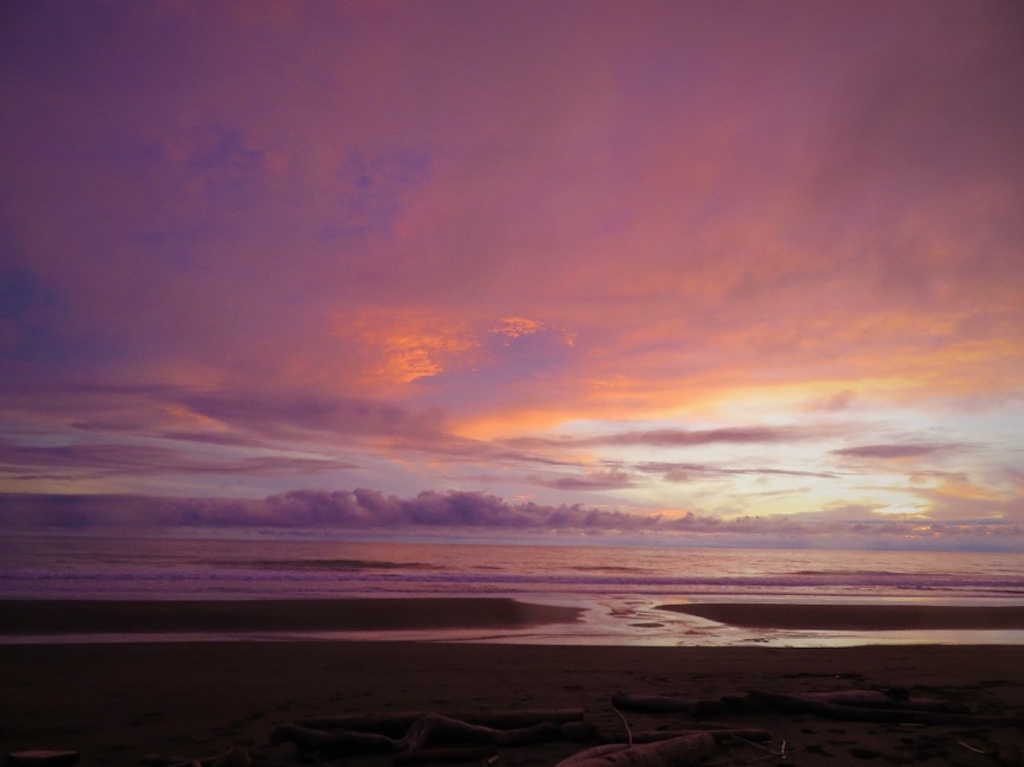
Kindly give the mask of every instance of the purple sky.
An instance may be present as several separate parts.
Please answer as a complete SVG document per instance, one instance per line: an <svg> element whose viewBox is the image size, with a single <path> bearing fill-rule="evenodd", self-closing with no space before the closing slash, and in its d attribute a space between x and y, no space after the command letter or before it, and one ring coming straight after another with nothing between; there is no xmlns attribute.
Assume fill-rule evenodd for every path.
<svg viewBox="0 0 1024 767"><path fill-rule="evenodd" d="M160 2L9 0L0 12L0 486L19 525L55 524L38 495L74 495L84 520L102 517L81 495L130 495L135 516L110 503L109 524L163 523L180 517L147 512L138 497L237 499L235 521L310 520L295 498L335 498L330 524L416 524L422 498L443 505L428 524L519 529L730 528L739 538L817 529L836 542L877 531L887 545L1024 546L1024 5L987 1L653 2L446 0L442 2ZM393 506L352 507L356 487Z"/></svg>

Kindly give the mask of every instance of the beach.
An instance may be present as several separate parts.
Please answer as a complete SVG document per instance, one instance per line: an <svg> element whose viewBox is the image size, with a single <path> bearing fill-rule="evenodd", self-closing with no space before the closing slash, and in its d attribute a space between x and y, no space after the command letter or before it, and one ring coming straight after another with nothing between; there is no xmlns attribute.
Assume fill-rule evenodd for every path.
<svg viewBox="0 0 1024 767"><path fill-rule="evenodd" d="M311 632L437 630L467 628L516 628L547 623L567 622L576 618L578 611L572 608L535 604L505 598L418 599L409 598L293 600L279 599L203 601L199 600L122 601L100 600L0 600L0 625L7 634L226 632Z"/></svg>
<svg viewBox="0 0 1024 767"><path fill-rule="evenodd" d="M1024 628L1024 606L967 606L899 604L699 603L662 605L661 609L700 617L729 625L756 628L844 630L857 631L938 630L1011 630Z"/></svg>
<svg viewBox="0 0 1024 767"><path fill-rule="evenodd" d="M856 763L992 765L998 751L1006 764L1023 735L1011 718L1024 716L1024 646L866 646L839 648L554 646L387 641L297 641L145 642L1 645L0 750L67 749L82 753L82 764L138 764L143 755L156 753L205 758L237 745L250 753L254 764L299 764L304 757L291 742L270 744L275 727L310 717L340 714L369 715L413 711L442 713L582 708L586 721L604 733L651 730L726 724L767 730L772 739L763 743L734 742L717 746L708 764L758 763L804 765ZM786 695L883 687L967 706L973 714L1007 718L921 724L850 721L765 710L729 710L704 720L687 711L656 714L614 710L611 698L618 693L676 697L683 702L716 701L753 690ZM512 626L535 621L572 619L571 615L539 612L509 600L430 599L393 602L388 626L445 624ZM520 747L498 747L498 765L551 765L590 744L559 741ZM323 603L259 603L266 621L277 624L325 609ZM331 611L365 627L382 629L371 617L387 605L338 600ZM348 756L342 763L356 767L391 764L391 755ZM221 603L230 630L240 614L255 614L254 604ZM99 632L113 630L101 611L93 613L88 629ZM138 603L141 613L172 615L165 604ZM0 609L8 631L11 604ZM44 603L32 605L43 616Z"/></svg>

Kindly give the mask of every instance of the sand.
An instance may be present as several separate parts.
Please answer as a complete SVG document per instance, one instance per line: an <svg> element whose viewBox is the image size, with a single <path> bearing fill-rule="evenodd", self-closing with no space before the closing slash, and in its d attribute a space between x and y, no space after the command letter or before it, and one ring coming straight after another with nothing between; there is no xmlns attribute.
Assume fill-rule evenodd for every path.
<svg viewBox="0 0 1024 767"><path fill-rule="evenodd" d="M250 752L256 765L301 764L294 745L268 745L274 726L308 716L346 713L583 707L590 723L625 732L610 702L614 692L676 695L690 702L742 694L752 689L781 693L846 689L899 687L965 704L978 714L1024 717L1024 646L873 646L829 649L522 646L385 642L211 642L0 646L0 754L28 748L69 748L83 753L83 764L138 764L142 754L157 752L204 757L237 744ZM834 765L839 764L994 765L994 751L1022 741L1020 728L989 723L916 726L841 721L754 711L715 720L767 728L773 739L762 746L742 744L719 748L708 764ZM413 600L402 606L407 620L477 620L488 612L515 626L541 617L507 603ZM536 746L500 749L500 766L553 765L582 746L558 742ZM689 714L625 714L633 730L671 728L694 723ZM390 756L366 756L338 762L354 767L391 764ZM337 601L335 610L357 615L358 605ZM298 602L279 609L302 612L319 606ZM106 628L94 612L93 631ZM361 607L370 615L378 606L368 604ZM152 604L140 609L161 612Z"/></svg>
<svg viewBox="0 0 1024 767"><path fill-rule="evenodd" d="M163 601L13 600L0 602L0 624L5 634L115 633L307 631L371 631L466 628L516 628L543 623L569 622L580 614L575 608L533 604L505 598L425 599L399 598L340 600Z"/></svg>
<svg viewBox="0 0 1024 767"><path fill-rule="evenodd" d="M722 623L753 628L805 629L870 631L875 630L938 630L977 629L996 630L1024 628L1024 607L1010 606L945 606L904 604L866 605L764 603L758 604L730 603L664 604L661 609L698 616Z"/></svg>

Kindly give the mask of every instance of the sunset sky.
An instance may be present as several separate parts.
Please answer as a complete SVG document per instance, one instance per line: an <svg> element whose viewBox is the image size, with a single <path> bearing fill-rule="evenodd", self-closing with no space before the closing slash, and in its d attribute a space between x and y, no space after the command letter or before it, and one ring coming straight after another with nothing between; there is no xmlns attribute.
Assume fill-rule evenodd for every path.
<svg viewBox="0 0 1024 767"><path fill-rule="evenodd" d="M374 526L414 522L487 528L618 529L673 530L796 537L816 531L892 545L1024 546L1024 4L975 0L806 2L530 0L164 2L9 0L0 11L0 484L18 524L60 524L37 495L130 495L117 523L156 524L175 498L205 522L285 519Z"/></svg>

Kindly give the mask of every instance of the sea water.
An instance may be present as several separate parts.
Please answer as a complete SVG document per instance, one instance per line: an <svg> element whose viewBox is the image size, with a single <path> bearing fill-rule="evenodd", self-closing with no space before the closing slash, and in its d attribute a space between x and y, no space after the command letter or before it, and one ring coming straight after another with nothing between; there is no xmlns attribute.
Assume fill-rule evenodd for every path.
<svg viewBox="0 0 1024 767"><path fill-rule="evenodd" d="M356 597L510 597L529 602L579 607L582 611L581 621L500 632L485 630L332 633L315 638L401 639L596 644L829 646L869 643L1024 643L1024 631L842 631L742 629L660 609L665 603L712 602L1024 606L1024 555L999 553L739 549L602 545L533 545L422 541L347 541L249 536L245 539L52 537L11 536L0 541L0 599L314 599Z"/></svg>

